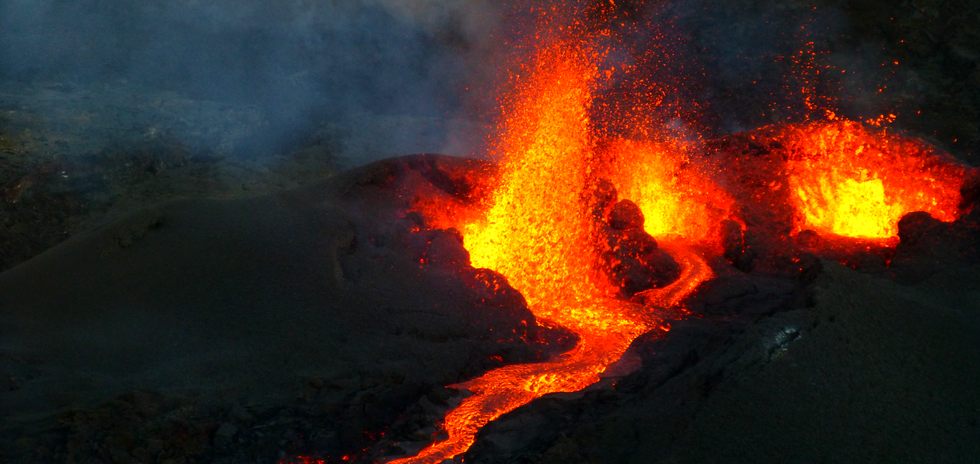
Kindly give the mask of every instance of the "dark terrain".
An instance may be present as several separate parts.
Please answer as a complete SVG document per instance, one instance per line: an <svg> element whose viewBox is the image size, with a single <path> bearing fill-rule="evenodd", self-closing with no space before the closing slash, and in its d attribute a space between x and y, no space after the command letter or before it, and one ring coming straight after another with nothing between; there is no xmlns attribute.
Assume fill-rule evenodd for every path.
<svg viewBox="0 0 980 464"><path fill-rule="evenodd" d="M437 418L459 397L446 386L498 365L547 357L572 343L567 334L538 327L517 293L488 291L500 276L472 269L456 235L422 229L419 217L404 214L413 194L452 195L436 177L474 162L422 156L363 166L368 161L430 147L459 147L458 156L481 142L444 144L443 130L479 139L486 122L412 115L408 108L343 113L346 124L322 115L283 137L263 137L282 123L266 107L152 82L95 79L62 72L0 72L0 447L0 462L261 462L305 453L337 462L346 454L367 463L431 440ZM800 269L771 253L748 265L737 256L711 263L719 276L688 302L693 316L673 323L667 337L641 337L630 350L643 361L637 371L587 391L544 398L489 425L466 457L466 462L974 462L980 452L980 271L976 252L979 191L976 182L965 191L973 212L952 230L915 215L907 219L892 268L870 253L840 264L840 256L809 255ZM839 21L831 33L816 34L829 62L856 71L839 88L842 112L857 116L896 111L896 130L931 141L968 165L980 162L980 6L974 2L821 0L817 5ZM738 1L681 20L713 76L707 85L721 149L735 149L743 132L791 115L767 111L766 90L748 82L769 76L772 50L756 46L773 39L755 31L759 21L792 29L810 4ZM900 60L898 69L881 71L880 61ZM866 92L881 81L889 84L884 93Z"/></svg>

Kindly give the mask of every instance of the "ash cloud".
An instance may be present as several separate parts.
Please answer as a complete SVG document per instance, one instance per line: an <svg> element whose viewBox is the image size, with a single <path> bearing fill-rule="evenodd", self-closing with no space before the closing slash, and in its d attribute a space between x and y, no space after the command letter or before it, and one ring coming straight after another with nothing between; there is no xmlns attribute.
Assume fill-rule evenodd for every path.
<svg viewBox="0 0 980 464"><path fill-rule="evenodd" d="M442 148L465 150L472 140L458 140L459 132L479 125L480 108L470 108L467 96L489 70L486 64L491 37L500 20L499 7L493 1L456 2L445 0L282 1L238 0L188 0L137 2L122 0L2 0L0 8L0 80L17 83L17 92L35 93L35 84L56 82L86 89L112 89L141 98L148 92L174 92L183 98L254 110L261 123L248 127L251 136L230 147L231 152L266 152L301 142L317 130L327 126L346 143L350 164L389 154L380 152L397 142L401 151L438 150ZM178 131L176 138L198 139L200 145L221 145L215 140ZM189 115L192 126L223 123ZM97 94L89 103L96 109L106 101Z"/></svg>

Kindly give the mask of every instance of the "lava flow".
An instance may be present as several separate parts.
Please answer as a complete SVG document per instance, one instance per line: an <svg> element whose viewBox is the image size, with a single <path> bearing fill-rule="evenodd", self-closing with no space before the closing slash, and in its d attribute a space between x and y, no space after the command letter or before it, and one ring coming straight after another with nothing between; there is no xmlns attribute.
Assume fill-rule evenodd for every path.
<svg viewBox="0 0 980 464"><path fill-rule="evenodd" d="M473 393L447 414L441 426L449 437L420 451L417 455L392 461L398 463L437 463L461 454L471 446L479 429L498 417L548 393L577 391L597 382L601 374L622 356L636 337L660 325L650 307L674 307L713 274L705 262L685 245L673 244L665 247L681 267L680 277L667 286L643 293L648 307L615 298L617 289L601 271L595 213L588 197L600 175L607 172L596 153L590 113L594 87L604 74L599 69L603 52L580 41L556 41L540 49L515 83L513 92L502 102L505 110L494 152L500 163L499 183L481 220L459 225L473 266L493 269L506 277L511 285L522 293L534 315L576 333L580 339L573 349L547 362L504 366L455 386ZM655 223L678 219L667 215L649 218ZM669 208L648 209L647 214L669 214ZM676 227L666 227L671 232L684 232Z"/></svg>
<svg viewBox="0 0 980 464"><path fill-rule="evenodd" d="M960 195L959 189L967 173L966 168L941 156L939 152L922 142L886 133L885 129L869 127L855 121L838 120L785 127L779 137L788 152L789 185L792 199L798 212L796 231L810 229L839 236L888 241L898 237L898 220L908 212L924 211L941 221L949 222L957 218Z"/></svg>

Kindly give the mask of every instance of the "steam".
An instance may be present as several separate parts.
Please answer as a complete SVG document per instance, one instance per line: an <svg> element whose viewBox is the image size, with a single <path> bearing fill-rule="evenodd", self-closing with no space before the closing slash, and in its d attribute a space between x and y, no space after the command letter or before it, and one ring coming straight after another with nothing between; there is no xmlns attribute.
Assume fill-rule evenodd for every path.
<svg viewBox="0 0 980 464"><path fill-rule="evenodd" d="M36 92L36 84L55 82L97 91L89 103L96 109L109 97L99 98L100 88L131 94L135 102L154 92L174 92L182 98L248 111L257 116L240 131L249 135L233 141L201 136L199 130L176 130L174 137L231 155L264 153L307 142L311 134L325 130L342 141L351 165L390 154L416 151L469 150L479 141L479 122L480 108L468 107L468 89L477 88L485 72L490 38L499 20L495 1L456 2L449 0L386 0L340 1L184 0L141 2L122 0L3 0L0 7L0 80L20 82L20 92ZM190 127L229 124L212 111L204 116L187 115Z"/></svg>

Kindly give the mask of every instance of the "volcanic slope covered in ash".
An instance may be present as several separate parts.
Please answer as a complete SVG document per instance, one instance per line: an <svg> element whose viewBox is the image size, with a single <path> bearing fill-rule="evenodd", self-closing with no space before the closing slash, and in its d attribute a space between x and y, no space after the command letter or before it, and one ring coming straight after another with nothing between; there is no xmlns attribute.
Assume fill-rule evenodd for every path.
<svg viewBox="0 0 980 464"><path fill-rule="evenodd" d="M404 412L423 409L434 414L451 397L443 386L469 378L500 363L543 359L568 344L553 343L556 332L539 328L520 295L491 271L472 269L457 234L425 230L417 216L405 215L407 192L440 189L438 164L464 163L429 155L374 164L313 187L281 194L226 200L186 200L155 206L82 234L0 275L0 416L0 461L11 462L269 462L287 454L313 452L336 457L367 446ZM427 425L437 422L434 416L419 419Z"/></svg>

